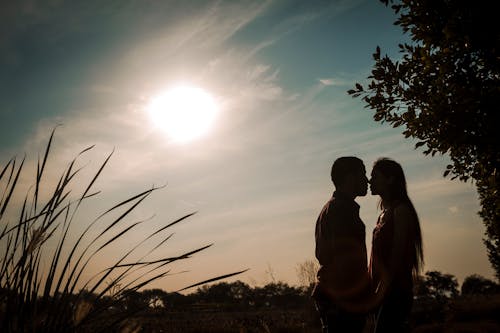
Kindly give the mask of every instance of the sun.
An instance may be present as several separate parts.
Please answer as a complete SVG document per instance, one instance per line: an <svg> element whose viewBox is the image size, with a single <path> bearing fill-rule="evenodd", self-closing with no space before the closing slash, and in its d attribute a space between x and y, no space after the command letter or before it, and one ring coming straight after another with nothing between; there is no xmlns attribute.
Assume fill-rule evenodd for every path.
<svg viewBox="0 0 500 333"><path fill-rule="evenodd" d="M213 125L218 111L214 98L206 91L198 87L187 85L178 85L155 97L151 101L148 111L155 126L163 130L172 139L177 142L188 142L200 137L208 132Z"/></svg>

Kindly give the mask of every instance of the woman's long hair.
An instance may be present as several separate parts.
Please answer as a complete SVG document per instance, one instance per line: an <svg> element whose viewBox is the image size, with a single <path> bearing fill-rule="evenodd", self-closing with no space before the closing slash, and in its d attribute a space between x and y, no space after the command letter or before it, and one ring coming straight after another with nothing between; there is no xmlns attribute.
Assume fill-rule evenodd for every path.
<svg viewBox="0 0 500 333"><path fill-rule="evenodd" d="M415 278L419 275L424 263L422 238L419 220L417 213L407 193L406 181L403 170L400 164L388 158L380 158L374 163L373 170L376 170L386 177L390 177L393 181L386 196L381 200L380 205L382 209L391 207L398 202L404 202L409 206L414 215L414 237L410 240L414 243L412 245L414 262L412 264L412 270Z"/></svg>

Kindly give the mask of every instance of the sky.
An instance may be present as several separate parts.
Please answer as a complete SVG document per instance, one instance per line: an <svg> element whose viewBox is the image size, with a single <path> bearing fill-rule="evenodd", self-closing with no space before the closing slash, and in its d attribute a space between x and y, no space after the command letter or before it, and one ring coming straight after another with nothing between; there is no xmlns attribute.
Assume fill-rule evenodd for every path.
<svg viewBox="0 0 500 333"><path fill-rule="evenodd" d="M109 262L147 233L193 211L197 213L171 229L175 234L153 257L176 255L213 242L214 246L172 266L172 274L151 285L170 291L222 274L248 269L245 273L232 278L257 286L274 281L298 284L296 265L314 259L314 228L317 215L334 190L329 177L331 163L340 156L356 156L364 160L368 174L375 159L388 156L403 164L410 196L418 212L423 233L426 271L437 270L457 276L459 282L472 273L494 278L482 241L484 228L477 214L480 208L474 185L441 177L449 161L446 156L429 157L414 149L415 141L403 138L402 129L375 122L369 109L346 93L357 82L365 83L373 64L371 56L377 46L392 57L398 57L397 45L408 38L393 24L395 17L391 10L376 0L323 1L273 0L261 1L52 1L1 2L0 20L0 166L14 156L28 156L22 183L32 185L37 155L42 153L52 130L57 127L47 171L46 189L52 189L64 167L84 148L96 144L92 150L79 157L78 162L84 169L74 185L77 194L110 152L114 153L95 186L101 193L81 208L75 233L109 207L152 186L163 186L144 201L130 218L149 220L96 260L93 270ZM189 141L177 141L150 114L153 100L179 86L197 87L211 97L217 111L208 130ZM371 234L377 218L377 198L369 195L356 200L361 206L360 215L366 225L367 247L371 247ZM194 94L186 99L197 100Z"/></svg>

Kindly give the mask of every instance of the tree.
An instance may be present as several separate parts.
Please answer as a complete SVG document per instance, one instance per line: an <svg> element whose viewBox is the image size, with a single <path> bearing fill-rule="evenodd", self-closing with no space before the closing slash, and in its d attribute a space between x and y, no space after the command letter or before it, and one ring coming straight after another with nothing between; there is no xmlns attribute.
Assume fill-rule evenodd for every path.
<svg viewBox="0 0 500 333"><path fill-rule="evenodd" d="M428 271L425 275L424 284L424 288L428 293L428 295L439 301L445 301L458 295L458 284L457 280L453 275L449 274L444 274L438 271Z"/></svg>
<svg viewBox="0 0 500 333"><path fill-rule="evenodd" d="M348 93L354 97L361 97L367 107L374 110L374 120L397 127L403 126L404 137L418 139L415 148L425 146L424 154L433 156L437 153L448 155L452 163L447 166L443 176L464 181L472 180L476 184L481 206L480 215L486 228L484 242L487 248L489 260L496 273L496 277L500 280L500 157L496 115L500 99L500 26L497 22L497 12L494 8L494 2L479 0L472 4L467 1L437 0L401 1L381 0L386 6L390 3L398 18L394 23L412 38L409 42L399 45L401 59L393 60L386 55L382 57L379 46L373 55L375 63L370 75L367 90L358 82Z"/></svg>
<svg viewBox="0 0 500 333"><path fill-rule="evenodd" d="M303 299L301 289L296 287L290 286L286 283L282 282L271 282L262 287L256 287L254 290L254 294L255 304L259 306L267 306L285 308L293 307L301 304Z"/></svg>
<svg viewBox="0 0 500 333"><path fill-rule="evenodd" d="M418 276L417 276L414 282L414 295L418 297L425 297L430 296L430 292L428 286L426 282L425 276L420 275Z"/></svg>
<svg viewBox="0 0 500 333"><path fill-rule="evenodd" d="M180 293L176 292L172 292L170 293L165 293L162 297L162 302L166 309L178 309L184 307L193 303L193 294L189 295L184 295Z"/></svg>
<svg viewBox="0 0 500 333"><path fill-rule="evenodd" d="M149 306L149 299L147 299L143 296L141 292L134 290L127 290L123 292L122 301L125 307L125 309L131 313L138 312L147 309Z"/></svg>
<svg viewBox="0 0 500 333"><path fill-rule="evenodd" d="M221 304L230 304L233 306L239 305L240 306L248 306L252 298L252 290L247 284L240 281L230 282L222 282L211 285L206 285L198 288L194 295L197 300L207 302L213 302Z"/></svg>
<svg viewBox="0 0 500 333"><path fill-rule="evenodd" d="M241 281L236 281L230 284L230 291L233 301L234 302L239 303L247 306L250 301L252 293L250 286L245 283Z"/></svg>
<svg viewBox="0 0 500 333"><path fill-rule="evenodd" d="M461 288L461 295L471 295L475 294L488 295L500 293L500 285L482 276L474 274L465 278Z"/></svg>
<svg viewBox="0 0 500 333"><path fill-rule="evenodd" d="M166 299L167 292L161 289L156 288L154 289L148 289L141 292L141 295L144 303L148 305L149 308L158 309L160 309L165 308L166 304L164 302L165 297Z"/></svg>
<svg viewBox="0 0 500 333"><path fill-rule="evenodd" d="M314 260L309 259L301 263L297 264L296 269L298 279L301 286L306 288L310 288L316 282L316 278L317 272L319 268L319 264Z"/></svg>
<svg viewBox="0 0 500 333"><path fill-rule="evenodd" d="M224 303L232 301L231 286L228 282L221 282L211 285L205 285L199 288L196 293L199 300L210 302Z"/></svg>

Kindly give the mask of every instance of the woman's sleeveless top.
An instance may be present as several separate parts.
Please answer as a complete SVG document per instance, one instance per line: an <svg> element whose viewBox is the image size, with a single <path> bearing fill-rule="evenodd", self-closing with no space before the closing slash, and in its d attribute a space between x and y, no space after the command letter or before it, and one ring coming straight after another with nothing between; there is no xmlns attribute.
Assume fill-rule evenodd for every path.
<svg viewBox="0 0 500 333"><path fill-rule="evenodd" d="M375 288L388 272L393 272L394 276L391 286L389 286L389 291L407 291L411 292L413 288L412 268L415 261L415 252L413 244L413 240L415 236L413 230L410 231L409 236L401 257L402 260L395 267L391 267L391 259L393 250L394 234L394 207L383 211L378 218L376 226L373 231L372 248L370 263L370 271L373 283Z"/></svg>

